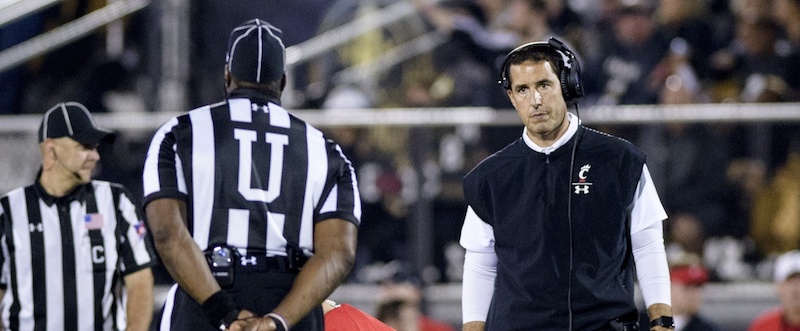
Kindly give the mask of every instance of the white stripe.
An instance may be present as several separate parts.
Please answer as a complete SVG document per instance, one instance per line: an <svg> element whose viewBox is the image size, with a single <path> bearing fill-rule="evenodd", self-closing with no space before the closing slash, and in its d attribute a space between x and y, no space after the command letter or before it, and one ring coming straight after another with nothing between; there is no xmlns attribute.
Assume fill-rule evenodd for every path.
<svg viewBox="0 0 800 331"><path fill-rule="evenodd" d="M99 130L100 130L97 126L96 122L87 108L83 105L77 102L67 102L63 104L66 106L73 106L79 108L86 116L93 127ZM104 131L106 130L102 130L100 131Z"/></svg>
<svg viewBox="0 0 800 331"><path fill-rule="evenodd" d="M159 159L159 155L161 144L165 138L166 134L172 130L172 128L178 124L177 118L172 118L158 129L154 135L149 146L144 164L143 175L143 194L145 197L153 193L161 191L161 187L159 179L159 169L158 165Z"/></svg>
<svg viewBox="0 0 800 331"><path fill-rule="evenodd" d="M267 228L266 249L268 257L277 255L282 256L286 256L286 251L287 239L283 236L283 232L285 225L285 215L271 212L267 212Z"/></svg>
<svg viewBox="0 0 800 331"><path fill-rule="evenodd" d="M66 109L66 107L64 103L60 103L62 111L69 134L71 136L74 134L70 119L70 118Z"/></svg>
<svg viewBox="0 0 800 331"><path fill-rule="evenodd" d="M2 322L2 325L9 325L10 311L8 308L10 307L12 300L13 293L12 289L8 287L0 305L2 310L0 314L2 316L0 322ZM10 268L10 261L6 260L2 266L2 270L0 270L0 274L2 274L2 280L0 280L3 284L9 284ZM7 238L2 234L0 237L0 245L2 249L2 253L4 257L9 257L9 252L8 247L6 243ZM0 215L2 212L2 207L0 207Z"/></svg>
<svg viewBox="0 0 800 331"><path fill-rule="evenodd" d="M270 120L270 125L273 126L283 128L290 128L290 118L289 114L285 109L278 105L273 103L268 104Z"/></svg>
<svg viewBox="0 0 800 331"><path fill-rule="evenodd" d="M260 24L258 19L256 19L256 21L258 29L258 48L257 67L257 71L256 82L259 83L261 82L262 60L263 52L263 50L262 33Z"/></svg>
<svg viewBox="0 0 800 331"><path fill-rule="evenodd" d="M228 214L228 225L227 244L234 247L239 247L239 254L246 254L244 247L248 247L248 237L250 212L246 209L236 209L230 208Z"/></svg>
<svg viewBox="0 0 800 331"><path fill-rule="evenodd" d="M73 202L74 206L70 206L70 215L74 242L75 266L75 275L70 277L75 277L77 298L78 330L84 330L91 329L94 323L94 298L93 267L91 259L91 245L88 232L84 226L85 206L77 206L78 202ZM48 307L52 300L49 300L50 289L48 289ZM60 255L58 259L59 265L61 261ZM63 299L58 301L59 304L63 302ZM108 221L104 217L104 222ZM48 315L48 325L50 320ZM64 321L59 321L62 325Z"/></svg>
<svg viewBox="0 0 800 331"><path fill-rule="evenodd" d="M62 266L62 240L69 240L69 238L63 238L61 234L60 222L56 203L52 206L48 207L42 200L38 200L43 228L44 249L46 253L44 261L46 274L44 278L46 286L47 300L46 308L47 310L47 325L48 329L55 329L59 327L63 328L64 324L64 299L63 295L64 291L63 277L75 277L75 275L65 275ZM74 215L80 207L79 201L73 201L70 205L70 215L74 220ZM78 306L79 317L79 321L83 320L80 315L82 310L88 310L91 314L93 310L90 305L88 309ZM78 289L77 293L81 293L81 278L75 279ZM75 245L76 254L78 254L80 247ZM79 255L76 255L76 265L79 261ZM78 295L79 300L82 296Z"/></svg>
<svg viewBox="0 0 800 331"><path fill-rule="evenodd" d="M171 320L175 302L176 293L178 286L177 284L174 284L168 292L164 306L161 318L161 322L158 330L165 331L171 331Z"/></svg>
<svg viewBox="0 0 800 331"><path fill-rule="evenodd" d="M350 160L346 156L339 145L337 143L336 149L339 154L342 158L347 164L350 170L352 183L353 187L352 189L353 195L353 202L354 204L353 213L356 218L360 220L362 212L360 194L358 190L358 182L356 176L356 172Z"/></svg>
<svg viewBox="0 0 800 331"><path fill-rule="evenodd" d="M127 330L127 325L128 321L126 312L128 311L126 306L128 298L128 291L126 287L122 286L120 295L116 299L117 304L116 309L116 319L115 321L119 330ZM107 322L112 322L110 318Z"/></svg>
<svg viewBox="0 0 800 331"><path fill-rule="evenodd" d="M177 146L173 146L173 150L176 151L175 156L175 166L177 182L177 188L180 193L188 194L188 190L184 173L184 169L182 161L177 153Z"/></svg>
<svg viewBox="0 0 800 331"><path fill-rule="evenodd" d="M251 103L249 99L239 98L234 99L228 99L231 121L237 122L248 123L252 123L252 112Z"/></svg>
<svg viewBox="0 0 800 331"><path fill-rule="evenodd" d="M132 250L135 262L138 265L142 265L150 262L151 260L150 254L148 253L144 238L139 235L135 226L140 221L135 208L136 208L127 195L123 194L120 194L120 202L118 207L121 212L123 219L121 220L117 220L117 223L121 221L126 223L127 230L126 235L126 239ZM124 264L125 261L122 261L121 266L124 268L130 267ZM125 271L125 268L120 271Z"/></svg>
<svg viewBox="0 0 800 331"><path fill-rule="evenodd" d="M253 170L252 147L257 138L257 132L243 129L234 129L234 139L239 142L238 182L238 191L246 200L250 201L271 202L281 191L273 191L272 194L267 190L252 187L252 176ZM270 182L269 185L274 185L274 182ZM273 197L268 198L268 194Z"/></svg>
<svg viewBox="0 0 800 331"><path fill-rule="evenodd" d="M213 132L213 124L209 108L205 107L190 113L192 128L192 171L194 208L193 212L194 230L193 237L201 250L205 250L208 244L215 188L215 144Z"/></svg>
<svg viewBox="0 0 800 331"><path fill-rule="evenodd" d="M54 110L58 109L60 106L60 104L49 109L45 114L43 120L42 140L45 140L47 137L49 118Z"/></svg>
<svg viewBox="0 0 800 331"><path fill-rule="evenodd" d="M30 247L29 224L23 221L28 219L27 205L25 200L24 187L11 192L8 194L11 218L15 220L23 220L12 224L13 232L21 235L12 238L15 249L18 293L20 308L19 316L20 330L33 330L33 288ZM13 288L9 286L5 297L8 298L12 295ZM4 316L10 308L10 305L4 305Z"/></svg>
<svg viewBox="0 0 800 331"><path fill-rule="evenodd" d="M247 27L248 30L243 33L238 37L236 38L231 46L230 53L229 69L233 67L233 63L235 58L235 52L237 48L238 43L251 32L254 28L255 27Z"/></svg>
<svg viewBox="0 0 800 331"><path fill-rule="evenodd" d="M77 102L66 102L65 105L69 106L73 106L78 108L85 114L93 128L96 130L108 133L111 133L111 131L98 127L96 121L93 117L88 109L83 105Z"/></svg>
<svg viewBox="0 0 800 331"><path fill-rule="evenodd" d="M327 197L320 209L320 213L333 212L337 211L338 185L337 183L331 191Z"/></svg>
<svg viewBox="0 0 800 331"><path fill-rule="evenodd" d="M282 50L282 56L284 60L283 62L283 66L282 71L286 71L286 63L285 58L286 58L285 54L286 50L285 46L281 38L276 35L273 31L273 29L278 31L282 31L281 30L269 24L267 30L271 37L277 41L280 45Z"/></svg>
<svg viewBox="0 0 800 331"><path fill-rule="evenodd" d="M325 139L320 131L306 123L306 135L308 154L307 166L308 170L306 177L306 190L304 195L305 199L303 206L302 220L300 229L299 242L300 247L306 249L313 249L313 227L314 209L321 198L322 193L328 173L328 163Z"/></svg>
<svg viewBox="0 0 800 331"><path fill-rule="evenodd" d="M102 314L105 320L111 316L111 309L113 302L113 297L110 295L112 282L118 263L119 257L117 249L116 225L118 221L116 217L116 205L115 207L110 182L96 180L92 181L95 191L95 196L97 203L98 213L104 218L104 225L102 229L105 262L104 294L101 300ZM77 233L75 226L85 231L84 219L83 218L86 213L84 208L84 212L76 215L73 225L73 233ZM89 252L87 259L90 267L93 271L92 262L92 254L91 249L83 252L84 257ZM92 276L82 275L79 277L90 278Z"/></svg>

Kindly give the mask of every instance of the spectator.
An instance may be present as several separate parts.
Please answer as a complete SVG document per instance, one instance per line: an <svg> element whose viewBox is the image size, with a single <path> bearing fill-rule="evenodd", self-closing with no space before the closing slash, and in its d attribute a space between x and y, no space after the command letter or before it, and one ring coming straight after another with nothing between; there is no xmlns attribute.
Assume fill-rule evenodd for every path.
<svg viewBox="0 0 800 331"><path fill-rule="evenodd" d="M706 232L703 228L703 222L694 214L686 212L676 212L665 222L667 227L670 250L685 254L693 254L702 255L706 238Z"/></svg>
<svg viewBox="0 0 800 331"><path fill-rule="evenodd" d="M721 170L727 166L730 152L727 142L711 134L706 126L679 124L671 124L666 127L664 137L666 153L666 161L659 170L664 176L663 184L662 197L665 208L669 211L686 211L695 215L699 219L702 231L708 236L721 236L727 234L725 195L725 172Z"/></svg>
<svg viewBox="0 0 800 331"><path fill-rule="evenodd" d="M780 27L768 17L749 15L740 15L736 22L735 37L728 46L712 54L711 61L712 75L718 82L728 80L740 89L739 101L746 102L768 102L791 101L797 99L795 91L799 84L797 74L797 55L788 47L779 43Z"/></svg>
<svg viewBox="0 0 800 331"><path fill-rule="evenodd" d="M455 331L455 328L443 322L434 319L425 314L424 299L420 281L416 277L399 273L382 284L378 298L378 305L376 317L388 325L393 327L400 331Z"/></svg>
<svg viewBox="0 0 800 331"><path fill-rule="evenodd" d="M399 331L415 331L419 330L419 322L420 316L419 309L411 302L399 299L391 300L380 302L376 310L376 318L393 328Z"/></svg>
<svg viewBox="0 0 800 331"><path fill-rule="evenodd" d="M676 331L713 331L722 330L721 326L700 314L701 306L703 302L703 293L705 284L710 280L711 274L701 263L701 256L696 254L682 252L678 254L670 254L670 271L672 304ZM647 315L640 314L640 324L647 322Z"/></svg>
<svg viewBox="0 0 800 331"><path fill-rule="evenodd" d="M773 5L773 14L772 16L778 24L782 26L786 39L796 52L800 47L800 1L796 0L774 0Z"/></svg>
<svg viewBox="0 0 800 331"><path fill-rule="evenodd" d="M379 320L348 304L339 304L327 298L322 304L325 322L325 331L395 331L395 329L383 323Z"/></svg>
<svg viewBox="0 0 800 331"><path fill-rule="evenodd" d="M774 281L776 285L780 306L757 316L749 327L748 331L795 331L800 330L800 251L796 250L792 250L779 256L776 261L774 271Z"/></svg>
<svg viewBox="0 0 800 331"><path fill-rule="evenodd" d="M580 39L583 30L582 25L583 25L582 18L568 5L568 1L564 0L545 0L549 26L554 29L555 33L564 37L565 39L573 42ZM545 38L537 39L538 41Z"/></svg>
<svg viewBox="0 0 800 331"><path fill-rule="evenodd" d="M765 256L800 248L800 151L795 147L788 157L785 163L776 170L773 179L759 190L755 197L751 224L750 233L760 253Z"/></svg>
<svg viewBox="0 0 800 331"><path fill-rule="evenodd" d="M452 90L443 106L490 106L498 108L509 108L508 102L495 97L492 90L484 88L489 82L493 82L499 74L494 68L496 63L518 42L520 35L508 28L508 18L505 11L491 22L483 6L476 4L469 0L450 0L436 6L432 5L418 4L421 11L432 25L440 32L449 36L446 42L433 51L435 68L451 81Z"/></svg>
<svg viewBox="0 0 800 331"><path fill-rule="evenodd" d="M713 26L707 19L707 5L706 1L684 0L660 0L657 12L657 18L661 27L668 38L674 41L677 37L685 42L683 49L684 54L688 59L692 68L702 78L708 77L709 73L707 64L709 56L720 47L721 42L716 39Z"/></svg>
<svg viewBox="0 0 800 331"><path fill-rule="evenodd" d="M561 37L556 35L548 21L548 3L544 0L509 0L507 7L507 18L508 16L507 29L519 36L518 40L520 44L542 40L546 40L550 37Z"/></svg>
<svg viewBox="0 0 800 331"><path fill-rule="evenodd" d="M651 81L650 75L656 65L662 61L669 48L669 40L663 32L659 30L652 16L652 9L643 4L622 6L616 13L612 23L613 33L605 35L598 54L589 59L589 68L600 68L596 70L589 70L584 74L586 91L590 99L595 99L596 103L607 105L622 104L652 104L657 102L657 96L658 82Z"/></svg>
<svg viewBox="0 0 800 331"><path fill-rule="evenodd" d="M680 262L672 266L670 272L672 305L676 331L713 331L722 330L722 328L714 322L709 320L700 314L700 310L703 300L703 294L704 286L709 279L709 273L704 267L696 262Z"/></svg>

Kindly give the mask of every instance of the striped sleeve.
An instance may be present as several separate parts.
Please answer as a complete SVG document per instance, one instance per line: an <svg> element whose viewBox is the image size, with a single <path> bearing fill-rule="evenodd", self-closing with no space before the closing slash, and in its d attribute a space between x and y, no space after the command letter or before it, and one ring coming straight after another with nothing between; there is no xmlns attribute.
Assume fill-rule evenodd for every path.
<svg viewBox="0 0 800 331"><path fill-rule="evenodd" d="M175 131L179 124L179 118L174 118L159 128L152 138L145 160L143 174L143 196L144 194L143 206L153 200L160 198L173 198L181 200L185 200L187 196L187 192L185 179L183 175L182 164L180 157L177 152L177 142Z"/></svg>
<svg viewBox="0 0 800 331"><path fill-rule="evenodd" d="M317 219L314 221L319 221L330 218L339 218L347 220L359 226L361 218L361 203L355 171L350 161L344 154L340 146L328 139L327 144L329 168L329 183L326 188L327 195L323 195Z"/></svg>
<svg viewBox="0 0 800 331"><path fill-rule="evenodd" d="M0 290L5 290L7 287L9 279L7 260L6 262L7 249L5 244L0 244L0 248L3 252L0 252ZM6 239L6 230L9 221L4 206L7 199L5 196L0 199L0 243L4 243Z"/></svg>
<svg viewBox="0 0 800 331"><path fill-rule="evenodd" d="M132 200L130 192L122 186L117 185L113 185L114 199L118 221L116 231L118 238L125 238L118 241L118 249L120 269L122 275L126 275L147 267L151 267L156 263L155 252L151 239L147 235L147 231L142 212Z"/></svg>

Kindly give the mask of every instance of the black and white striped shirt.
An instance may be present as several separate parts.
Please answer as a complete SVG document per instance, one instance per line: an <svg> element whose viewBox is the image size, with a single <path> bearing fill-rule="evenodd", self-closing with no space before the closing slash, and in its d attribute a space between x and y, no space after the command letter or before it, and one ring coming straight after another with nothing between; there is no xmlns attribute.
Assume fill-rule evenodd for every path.
<svg viewBox="0 0 800 331"><path fill-rule="evenodd" d="M155 264L154 250L148 238L140 209L133 203L127 190L119 185L94 179L90 184L81 185L67 196L58 198L48 195L39 183L13 190L0 199L0 262L2 273L0 284L6 292L2 302L2 320L5 327L14 330L106 330L125 329L125 291L119 292L122 276Z"/></svg>
<svg viewBox="0 0 800 331"><path fill-rule="evenodd" d="M354 169L338 145L324 137L320 131L289 113L276 102L254 91L240 91L229 100L196 109L187 114L171 119L155 133L148 151L143 173L144 204L159 198L175 198L187 202L188 229L202 251L213 245L224 244L238 248L241 254L251 255L286 256L287 247L300 248L308 255L313 253L313 227L316 222L330 218L341 218L360 225L361 207Z"/></svg>

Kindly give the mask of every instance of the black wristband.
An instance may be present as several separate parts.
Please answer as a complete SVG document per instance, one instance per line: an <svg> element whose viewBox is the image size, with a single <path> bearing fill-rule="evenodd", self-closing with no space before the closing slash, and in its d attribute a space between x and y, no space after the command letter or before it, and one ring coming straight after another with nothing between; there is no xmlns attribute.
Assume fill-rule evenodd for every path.
<svg viewBox="0 0 800 331"><path fill-rule="evenodd" d="M238 306L227 292L220 290L207 299L201 306L202 308L213 325L221 330L227 329L238 317L240 310Z"/></svg>
<svg viewBox="0 0 800 331"><path fill-rule="evenodd" d="M670 329L674 329L675 327L674 321L673 317L669 316L661 316L651 321L650 324L651 328L654 327L659 326Z"/></svg>

